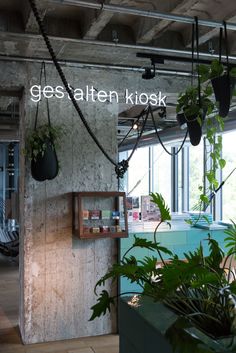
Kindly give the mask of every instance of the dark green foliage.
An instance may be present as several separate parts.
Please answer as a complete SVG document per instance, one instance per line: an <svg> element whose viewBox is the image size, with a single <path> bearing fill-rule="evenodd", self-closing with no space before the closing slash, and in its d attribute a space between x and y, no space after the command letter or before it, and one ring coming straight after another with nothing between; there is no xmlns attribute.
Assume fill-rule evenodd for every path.
<svg viewBox="0 0 236 353"><path fill-rule="evenodd" d="M235 316L236 286L236 280L230 265L230 258L236 254L236 224L233 222L233 227L227 231L226 246L229 250L227 258L217 242L209 237L203 241L208 243L209 255L205 257L202 243L195 251L184 253L184 259L181 259L156 241L157 228L155 232L153 241L135 237L134 243L131 248L127 251L119 264L114 264L109 272L98 281L96 287L103 285L109 279L114 280L120 277L124 277L140 286L140 295L149 296L155 301L161 301L179 315L180 319L169 329L166 335L175 349L181 347L180 352L210 353L215 352L234 352L231 341L230 347L224 344L220 344L217 340L223 336L235 335L236 330L234 320ZM92 307L93 313L90 320L95 319L110 310L110 306L115 303L117 296L110 296L104 289L99 297L98 302ZM161 222L170 220L169 210L160 194L152 194L152 198L159 208L161 215ZM215 342L213 347L209 347L201 338L191 337L185 331L192 327L197 328L204 337L211 337L211 342ZM133 256L128 255L129 251L136 247L144 248L152 252L155 256L147 256L142 259L138 259ZM170 256L168 261L163 260L162 253ZM163 263L161 267L156 265L159 260Z"/></svg>
<svg viewBox="0 0 236 353"><path fill-rule="evenodd" d="M98 317L102 315L103 314L104 316L107 310L110 312L111 308L111 304L114 304L114 299L110 297L109 296L108 292L105 290L103 290L97 301L99 302L92 307L93 313L90 319L90 321L94 320L95 317Z"/></svg>
<svg viewBox="0 0 236 353"><path fill-rule="evenodd" d="M59 142L62 137L65 133L66 130L64 125L57 126L47 125L49 124L45 124L40 126L35 130L33 130L29 136L28 136L26 144L25 154L29 159L33 159L36 160L38 155L43 156L47 145L46 142L49 141L53 141L53 146L56 148L60 147L59 146Z"/></svg>

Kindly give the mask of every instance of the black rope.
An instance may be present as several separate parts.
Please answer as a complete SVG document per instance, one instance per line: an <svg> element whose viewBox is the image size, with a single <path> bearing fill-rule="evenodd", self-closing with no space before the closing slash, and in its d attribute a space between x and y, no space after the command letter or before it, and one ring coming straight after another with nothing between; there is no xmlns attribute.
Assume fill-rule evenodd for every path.
<svg viewBox="0 0 236 353"><path fill-rule="evenodd" d="M38 100L36 108L35 122L34 126L34 130L36 130L38 118L39 104L40 100ZM41 86L42 79L43 67L43 62L41 65L40 75L40 79L39 81L40 83L40 88Z"/></svg>
<svg viewBox="0 0 236 353"><path fill-rule="evenodd" d="M72 102L82 121L88 132L98 147L109 161L116 167L118 167L119 163L118 164L110 157L98 140L92 131L85 118L75 99L69 86L65 76L58 62L55 54L45 30L44 26L40 17L34 0L29 0L29 2L37 22L45 42L48 50L51 56L53 62L63 83L66 90Z"/></svg>
<svg viewBox="0 0 236 353"><path fill-rule="evenodd" d="M221 63L222 57L222 34L223 30L221 26L220 30L219 43L219 63Z"/></svg>
<svg viewBox="0 0 236 353"><path fill-rule="evenodd" d="M198 22L198 18L197 16L193 17L195 18L196 32L195 30L196 40L196 44L197 60L197 69L198 85L198 93L199 105L201 108L201 86L200 82L199 67L199 33Z"/></svg>
<svg viewBox="0 0 236 353"><path fill-rule="evenodd" d="M177 151L172 153L173 152L168 151L164 144L163 143L158 132L156 124L153 113L151 106L149 106L149 111L151 115L155 131L158 139L161 145L165 151L167 153L171 156L177 155L182 149L186 140L188 134L188 130L187 128L185 136L184 138L181 144L181 145Z"/></svg>
<svg viewBox="0 0 236 353"><path fill-rule="evenodd" d="M229 54L228 40L227 29L227 25L225 21L223 21L224 30L225 40L225 49L226 55L227 69L227 73L229 76L229 56L228 58Z"/></svg>
<svg viewBox="0 0 236 353"><path fill-rule="evenodd" d="M191 64L191 74L192 72L191 79L191 86L193 86L194 65L194 41L195 29L195 25L193 22L192 27L192 37L191 52L192 63Z"/></svg>
<svg viewBox="0 0 236 353"><path fill-rule="evenodd" d="M50 128L51 126L50 114L49 109L49 98L46 98L47 114L48 120L48 124ZM46 66L44 61L43 64L44 76L45 86L47 86L47 81L46 70Z"/></svg>
<svg viewBox="0 0 236 353"><path fill-rule="evenodd" d="M142 127L142 128L138 137L132 151L127 160L128 163L129 161L133 155L138 145L144 131L145 126L148 118L149 113L148 112L149 108L145 107L141 114L141 116L142 118L146 110L146 118L145 116L144 121Z"/></svg>

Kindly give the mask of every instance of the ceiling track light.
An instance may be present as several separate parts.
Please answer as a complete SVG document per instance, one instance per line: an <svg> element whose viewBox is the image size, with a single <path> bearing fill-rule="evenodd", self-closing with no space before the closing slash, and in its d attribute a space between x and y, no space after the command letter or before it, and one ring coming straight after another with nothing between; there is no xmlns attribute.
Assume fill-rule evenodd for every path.
<svg viewBox="0 0 236 353"><path fill-rule="evenodd" d="M155 77L155 63L151 60L152 67L146 67L144 68L145 70L142 75L142 78L147 80L152 79Z"/></svg>

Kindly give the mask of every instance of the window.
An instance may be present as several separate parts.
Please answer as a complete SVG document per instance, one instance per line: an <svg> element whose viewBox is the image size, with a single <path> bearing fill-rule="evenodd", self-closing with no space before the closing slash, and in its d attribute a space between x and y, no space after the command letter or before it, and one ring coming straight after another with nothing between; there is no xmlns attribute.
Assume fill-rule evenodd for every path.
<svg viewBox="0 0 236 353"><path fill-rule="evenodd" d="M204 165L204 152L206 148L203 139L198 146L193 146L187 143L177 156L169 156L159 144L143 148L139 148L131 159L127 177L124 180L125 188L121 189L129 192L133 196L147 195L151 191L161 193L169 207L173 210L181 212L184 211L193 210L195 205L198 203L200 194L199 187L203 185ZM221 190L217 193L211 205L210 210L216 220L223 218L226 222L231 219L236 221L236 149L233 148L236 138L236 130L232 131L223 134L223 157L226 161L226 165L222 172L217 176L219 183L223 180L227 179ZM168 145L168 150L177 150L180 145L176 142ZM235 173L228 178L231 172Z"/></svg>
<svg viewBox="0 0 236 353"><path fill-rule="evenodd" d="M203 184L204 162L204 148L203 139L200 144L196 146L189 145L189 210L193 210L194 207L197 203L199 199L199 191L198 187L202 185Z"/></svg>
<svg viewBox="0 0 236 353"><path fill-rule="evenodd" d="M225 183L222 189L223 210L223 219L227 221L232 220L236 221L236 171L234 171L235 174L229 177ZM235 144L236 134L236 130L223 134L223 157L226 161L226 165L222 172L222 177L224 181L234 169L236 166L236 149L234 148Z"/></svg>
<svg viewBox="0 0 236 353"><path fill-rule="evenodd" d="M152 147L153 156L152 160L153 180L152 191L161 193L169 207L171 206L171 156L166 153L163 148L159 145L156 145Z"/></svg>
<svg viewBox="0 0 236 353"><path fill-rule="evenodd" d="M129 163L128 180L128 192L130 196L135 196L148 195L149 193L149 147L143 147L145 148L140 148L134 152L134 154L131 159Z"/></svg>

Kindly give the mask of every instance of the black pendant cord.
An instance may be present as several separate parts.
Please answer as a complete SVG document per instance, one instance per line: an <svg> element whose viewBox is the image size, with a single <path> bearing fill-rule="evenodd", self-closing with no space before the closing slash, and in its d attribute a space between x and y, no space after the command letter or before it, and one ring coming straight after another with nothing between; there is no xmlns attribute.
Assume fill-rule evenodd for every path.
<svg viewBox="0 0 236 353"><path fill-rule="evenodd" d="M191 88L193 85L194 69L194 43L195 29L195 25L193 22L192 27L192 36L191 51L191 57L192 61L191 66Z"/></svg>
<svg viewBox="0 0 236 353"><path fill-rule="evenodd" d="M140 132L140 133L132 150L132 151L127 160L127 162L129 162L133 155L136 149L137 148L141 138L144 131L145 126L148 118L149 112L149 107L147 107L149 106L145 107L141 114L141 116L142 118L145 113L146 110L146 116L145 116L141 131Z"/></svg>
<svg viewBox="0 0 236 353"><path fill-rule="evenodd" d="M51 126L50 114L49 109L49 100L50 99L46 98L47 114L48 120L48 124L50 128ZM45 86L47 86L47 81L46 70L46 66L44 61L43 64L44 76Z"/></svg>
<svg viewBox="0 0 236 353"><path fill-rule="evenodd" d="M199 71L199 34L198 21L198 17L196 16L194 17L195 21L195 24L196 28L195 32L196 38L196 45L197 61L197 70L198 86L198 93L199 105L201 108L201 87Z"/></svg>
<svg viewBox="0 0 236 353"><path fill-rule="evenodd" d="M133 127L131 127L125 136L122 140L118 145L118 148L122 146L123 143L129 135L130 133L133 129ZM143 118L144 113L147 108L147 106L146 106L139 115L135 117L136 121L139 121L141 117ZM145 118L144 121L144 123L143 121L141 132L139 133L137 138L141 137L140 136L140 133L144 133L143 132L146 122ZM131 150L135 149L135 145L134 148Z"/></svg>
<svg viewBox="0 0 236 353"><path fill-rule="evenodd" d="M153 123L154 128L158 139L162 147L165 151L165 152L171 156L174 156L178 154L182 149L186 140L188 133L188 128L186 131L185 136L182 142L180 147L179 148L176 152L172 152L168 151L161 139L159 134L157 128L153 113L151 106L149 106L149 108L148 112L150 112Z"/></svg>
<svg viewBox="0 0 236 353"><path fill-rule="evenodd" d="M118 177L122 177L125 172L124 170L123 172L124 165L121 165L122 162L118 163L115 162L108 154L98 140L92 131L85 118L75 99L69 86L65 76L59 64L55 54L45 30L44 26L40 17L34 0L29 0L29 2L35 17L48 50L51 56L53 62L56 68L65 88L72 102L82 121L88 132L98 147L102 152L107 159L116 167L115 169Z"/></svg>
<svg viewBox="0 0 236 353"><path fill-rule="evenodd" d="M219 41L219 62L221 65L222 57L222 34L223 30L221 26L220 30Z"/></svg>
<svg viewBox="0 0 236 353"><path fill-rule="evenodd" d="M37 103L36 110L35 119L34 130L36 130L37 126L38 118L39 104L40 100L39 99ZM42 79L43 69L43 62L41 65L40 76L39 82L40 84L40 88L41 86Z"/></svg>
<svg viewBox="0 0 236 353"><path fill-rule="evenodd" d="M227 73L229 76L229 56L228 58L229 54L228 40L227 29L227 25L225 21L223 21L224 30L225 40L225 49L226 55L227 69Z"/></svg>
<svg viewBox="0 0 236 353"><path fill-rule="evenodd" d="M129 135L130 133L133 129L133 127L131 127L125 136L122 140L118 145L118 148L122 146L123 143Z"/></svg>

